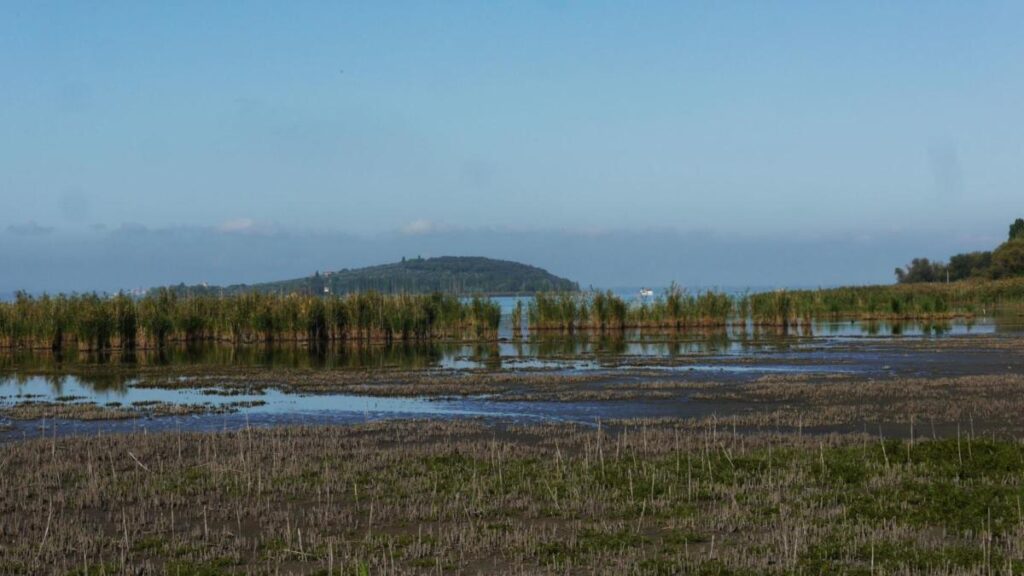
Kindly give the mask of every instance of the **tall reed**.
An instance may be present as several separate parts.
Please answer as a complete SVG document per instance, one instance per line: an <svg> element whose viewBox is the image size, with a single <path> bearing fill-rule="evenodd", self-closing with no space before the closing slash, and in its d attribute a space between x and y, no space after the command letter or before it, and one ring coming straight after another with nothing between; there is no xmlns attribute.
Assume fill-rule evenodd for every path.
<svg viewBox="0 0 1024 576"><path fill-rule="evenodd" d="M103 350L111 348L162 347L170 342L194 343L212 341L243 343L283 341L317 343L344 340L402 341L453 338L491 339L496 337L501 315L499 304L479 297L465 302L455 296L438 293L428 295L356 293L339 296L277 295L254 293L231 296L198 295L181 297L169 290L156 290L138 300L122 294L107 298L94 294L32 297L24 293L17 294L14 302L0 303L0 347Z"/></svg>
<svg viewBox="0 0 1024 576"><path fill-rule="evenodd" d="M731 325L787 328L793 326L805 326L814 321L855 319L864 320L932 320L971 316L1003 307L1024 304L1024 277L997 281L888 285L805 290L778 290L751 294L733 295L713 290L691 293L674 284L652 301L628 300L609 291L594 291L587 293L538 293L527 312L530 330L572 332L579 330L605 331L641 328L679 330L697 328L717 328Z"/></svg>

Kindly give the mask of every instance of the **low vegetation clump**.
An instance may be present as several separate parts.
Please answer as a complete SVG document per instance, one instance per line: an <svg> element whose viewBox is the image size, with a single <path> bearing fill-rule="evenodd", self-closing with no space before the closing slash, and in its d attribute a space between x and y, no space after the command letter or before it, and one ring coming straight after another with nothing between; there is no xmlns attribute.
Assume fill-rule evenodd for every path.
<svg viewBox="0 0 1024 576"><path fill-rule="evenodd" d="M169 290L158 290L140 299L121 294L107 298L96 294L33 297L20 292L14 302L0 302L0 347L101 350L114 348L127 349L162 347L171 342L199 343L212 341L235 343L301 342L319 344L335 341L420 341L438 338L462 338L491 339L496 337L501 314L499 305L489 299L475 298L464 300L452 295L437 293L426 295L360 293L343 296L314 296L250 293L231 296L208 295L180 296Z"/></svg>
<svg viewBox="0 0 1024 576"><path fill-rule="evenodd" d="M7 574L445 574L449 573L612 574L1009 574L1024 571L1024 446L1017 440L974 437L903 440L849 434L816 436L757 431L742 435L711 423L698 429L662 424L625 423L612 429L561 425L497 428L469 422L413 422L344 427L251 429L210 434L172 433L43 438L0 445L0 572Z"/></svg>
<svg viewBox="0 0 1024 576"><path fill-rule="evenodd" d="M221 403L185 404L169 402L147 401L137 402L129 405L113 402L103 405L91 401L81 402L63 401L59 398L54 401L44 401L36 400L20 402L10 405L0 402L0 417L12 420L36 420L49 419L93 421L126 420L155 417L234 413L242 409L263 405L264 401L244 401Z"/></svg>

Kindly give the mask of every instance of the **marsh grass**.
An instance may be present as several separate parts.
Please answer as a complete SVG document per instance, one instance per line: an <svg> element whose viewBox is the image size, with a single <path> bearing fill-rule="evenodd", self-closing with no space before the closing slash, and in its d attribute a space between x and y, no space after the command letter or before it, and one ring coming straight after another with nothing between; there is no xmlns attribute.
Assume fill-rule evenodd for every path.
<svg viewBox="0 0 1024 576"><path fill-rule="evenodd" d="M540 332L610 331L632 329L685 330L733 327L744 329L748 324L756 328L806 329L817 320L907 321L946 321L957 318L968 318L1024 303L1024 277L994 281L965 281L948 284L906 284L803 290L787 290L731 295L711 290L691 294L674 284L653 301L628 301L610 292L568 293L538 294L527 310L530 330Z"/></svg>
<svg viewBox="0 0 1024 576"><path fill-rule="evenodd" d="M738 435L721 421L696 429L628 422L610 429L569 426L493 427L470 422L408 422L345 427L252 429L216 434L141 434L37 439L0 445L0 507L0 573L364 574L533 573L671 574L917 573L976 574L1020 572L1024 556L1024 448L1017 440L964 437L930 440L898 440L856 434L816 436L759 431Z"/></svg>
<svg viewBox="0 0 1024 576"><path fill-rule="evenodd" d="M72 402L56 399L52 401L26 401L8 405L0 404L0 416L12 420L51 420L55 419L92 421L99 420L123 420L155 417L234 413L242 409L262 405L263 401L248 401L228 402L219 404L207 403L139 402L127 406L114 402L103 405L91 401Z"/></svg>
<svg viewBox="0 0 1024 576"><path fill-rule="evenodd" d="M651 302L638 302L630 303L609 291L603 292L537 294L529 306L528 315L531 331L552 331L573 332L579 330L621 330L646 327L672 328L717 327L726 326L733 311L733 300L725 294L709 291L698 294L689 294L674 285L663 296Z"/></svg>
<svg viewBox="0 0 1024 576"><path fill-rule="evenodd" d="M198 295L184 297L164 288L137 300L121 294L109 298L93 294L32 297L20 292L14 302L0 302L0 348L37 348L89 350L160 348L172 342L196 343L216 341L236 344L286 342L300 342L317 345L338 341L422 341L451 338L495 339L500 321L500 306L489 299L475 298L465 301L455 296L438 293L427 295L356 293L340 296L279 295L255 293L230 296Z"/></svg>
<svg viewBox="0 0 1024 576"><path fill-rule="evenodd" d="M908 426L917 420L920 432L936 426L947 430L961 422L976 422L987 430L1008 434L1024 433L1019 416L1024 410L1024 377L1016 373L1003 374L983 374L953 377L903 377L871 379L838 375L809 375L763 376L754 381L730 387L709 387L694 393L692 400L745 407L745 413L737 417L742 426L818 427L895 425Z"/></svg>

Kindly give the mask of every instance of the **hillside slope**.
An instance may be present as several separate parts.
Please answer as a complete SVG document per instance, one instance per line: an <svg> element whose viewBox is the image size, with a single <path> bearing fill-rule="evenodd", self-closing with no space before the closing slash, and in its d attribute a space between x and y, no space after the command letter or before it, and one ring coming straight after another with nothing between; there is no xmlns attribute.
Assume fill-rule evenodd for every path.
<svg viewBox="0 0 1024 576"><path fill-rule="evenodd" d="M230 294L249 291L280 293L341 294L374 290L387 293L404 292L408 293L445 292L461 294L484 294L489 295L534 293L541 291L578 291L578 283L556 276L540 268L515 262L478 257L447 257L419 258L388 264L320 273L308 277L249 285L241 284L224 287L189 286L181 285L172 288L180 292L199 293L209 292Z"/></svg>

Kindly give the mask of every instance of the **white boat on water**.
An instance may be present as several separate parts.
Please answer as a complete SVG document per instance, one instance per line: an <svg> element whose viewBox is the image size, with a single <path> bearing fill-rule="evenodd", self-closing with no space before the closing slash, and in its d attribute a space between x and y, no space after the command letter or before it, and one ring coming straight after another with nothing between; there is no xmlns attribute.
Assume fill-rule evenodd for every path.
<svg viewBox="0 0 1024 576"><path fill-rule="evenodd" d="M652 289L645 288L641 288L639 294L641 298L646 298L653 297L654 293Z"/></svg>

